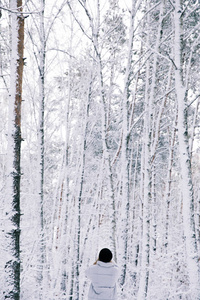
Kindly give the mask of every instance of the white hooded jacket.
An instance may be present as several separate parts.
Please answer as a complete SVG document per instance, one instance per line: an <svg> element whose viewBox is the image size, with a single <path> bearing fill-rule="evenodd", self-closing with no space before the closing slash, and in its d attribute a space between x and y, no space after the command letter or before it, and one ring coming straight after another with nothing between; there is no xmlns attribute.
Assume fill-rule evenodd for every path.
<svg viewBox="0 0 200 300"><path fill-rule="evenodd" d="M93 265L86 270L86 277L90 279L91 283L89 291L88 300L116 300L117 298L116 283L119 276L119 270L116 264L112 262L110 262L106 263L101 261L97 261L97 264Z"/></svg>

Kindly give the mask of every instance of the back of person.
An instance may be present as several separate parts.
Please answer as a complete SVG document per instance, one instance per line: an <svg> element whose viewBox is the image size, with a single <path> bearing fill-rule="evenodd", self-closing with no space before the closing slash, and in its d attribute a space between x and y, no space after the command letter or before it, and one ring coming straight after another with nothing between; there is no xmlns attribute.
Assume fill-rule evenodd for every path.
<svg viewBox="0 0 200 300"><path fill-rule="evenodd" d="M86 270L86 275L91 281L91 283L89 291L88 300L116 300L117 296L116 283L119 276L119 270L117 266L114 262L110 261L112 260L112 254L110 250L106 248L105 248L100 251L99 256L97 262Z"/></svg>

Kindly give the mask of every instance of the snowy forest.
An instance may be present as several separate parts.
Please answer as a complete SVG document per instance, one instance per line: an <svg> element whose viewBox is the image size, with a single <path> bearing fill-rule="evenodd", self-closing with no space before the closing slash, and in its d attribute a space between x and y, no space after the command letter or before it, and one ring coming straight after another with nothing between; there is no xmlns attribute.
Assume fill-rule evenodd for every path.
<svg viewBox="0 0 200 300"><path fill-rule="evenodd" d="M47 300L86 300L90 283L85 276L85 269L96 261L100 249L104 247L111 249L114 259L121 270L117 288L120 300L174 300L179 299L200 300L200 4L198 0L0 0L0 235L0 299Z"/></svg>

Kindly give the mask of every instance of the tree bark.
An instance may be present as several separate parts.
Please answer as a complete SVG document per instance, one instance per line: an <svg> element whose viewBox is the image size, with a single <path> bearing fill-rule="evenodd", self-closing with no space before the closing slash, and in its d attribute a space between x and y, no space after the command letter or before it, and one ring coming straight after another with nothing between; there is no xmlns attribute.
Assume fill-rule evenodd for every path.
<svg viewBox="0 0 200 300"><path fill-rule="evenodd" d="M46 260L46 256L45 252L46 250L45 241L44 222L45 218L44 213L44 121L45 99L45 73L46 43L44 23L44 19L45 1L41 0L40 5L41 9L40 16L40 46L39 63L38 67L39 73L39 98L40 102L39 121L39 130L38 134L39 144L39 187L40 207L40 224L41 228L40 241L40 260L39 264L40 264L39 268L40 270L38 276L38 280L40 284L41 288L40 293L40 299L43 299L44 281L44 265Z"/></svg>
<svg viewBox="0 0 200 300"><path fill-rule="evenodd" d="M6 227L8 244L10 259L7 260L5 268L7 280L7 284L5 294L5 299L20 299L20 220L20 188L21 170L20 166L21 150L21 114L22 92L22 84L24 60L23 56L24 46L24 18L22 12L22 0L12 0L10 4L12 37L11 44L11 69L10 92L9 117L8 149L8 157L7 172L8 172L6 201L7 207L6 215L8 215L9 219Z"/></svg>

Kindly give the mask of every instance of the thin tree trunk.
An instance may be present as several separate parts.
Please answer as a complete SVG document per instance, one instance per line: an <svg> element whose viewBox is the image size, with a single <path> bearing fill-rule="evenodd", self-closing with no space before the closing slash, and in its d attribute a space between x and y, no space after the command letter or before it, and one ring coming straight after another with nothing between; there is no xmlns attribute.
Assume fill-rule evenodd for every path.
<svg viewBox="0 0 200 300"><path fill-rule="evenodd" d="M82 197L84 180L85 168L85 164L86 164L85 160L87 144L87 140L88 128L89 124L88 123L90 106L91 96L92 76L91 74L91 79L89 83L88 93L87 96L87 100L85 116L85 122L83 130L83 139L81 155L82 155L81 160L81 168L80 187L78 196L77 211L76 209L77 215L76 243L76 258L75 279L75 300L79 300L80 292L80 278L79 280L81 261L81 254L80 250L81 244L81 215Z"/></svg>
<svg viewBox="0 0 200 300"><path fill-rule="evenodd" d="M6 264L5 269L7 277L7 285L5 293L5 299L20 299L20 187L21 171L20 167L21 147L21 113L22 91L23 66L24 64L23 54L24 48L24 18L22 14L22 0L13 0L10 2L11 16L12 41L11 50L11 69L10 92L9 120L8 147L8 163L7 167L8 177L6 209L8 209L6 213L9 217L9 225L5 231L9 230L6 235L9 245L10 257Z"/></svg>
<svg viewBox="0 0 200 300"><path fill-rule="evenodd" d="M197 119L199 111L200 103L200 97L198 97L198 98L195 110L193 121L191 136L190 146L189 151L191 159L192 160L193 149L195 134L195 130L197 126Z"/></svg>
<svg viewBox="0 0 200 300"><path fill-rule="evenodd" d="M165 240L164 242L166 254L168 252L169 234L169 226L170 218L169 220L170 213L171 195L172 176L172 171L174 159L174 148L176 135L177 121L177 112L176 115L172 132L172 136L170 141L169 150L168 167L167 174L166 179L167 177L166 183L164 200L166 208L166 212L165 229L166 227L165 236Z"/></svg>
<svg viewBox="0 0 200 300"><path fill-rule="evenodd" d="M141 215L142 221L142 235L140 255L141 256L140 261L140 277L139 281L138 296L137 294L138 299L147 299L148 288L149 280L149 267L150 245L150 217L149 212L150 208L149 208L151 197L151 181L150 174L151 176L150 155L150 150L151 144L150 137L152 133L151 130L152 106L150 100L153 100L148 95L149 88L150 68L150 63L148 59L146 69L145 95L145 111L144 122L142 154L142 167L141 171L142 175L141 189L142 209ZM147 42L149 42L149 29L147 32ZM149 24L149 19L147 23Z"/></svg>
<svg viewBox="0 0 200 300"><path fill-rule="evenodd" d="M40 7L41 7L40 18L40 58L38 67L39 71L39 98L40 102L39 121L39 164L40 184L39 188L40 204L40 221L41 231L40 244L41 248L40 259L40 271L38 280L40 284L40 299L43 299L44 295L43 296L44 286L44 266L46 258L45 257L45 253L46 249L45 244L44 219L45 219L44 214L44 108L45 96L44 92L45 80L45 37L44 18L45 0L41 0Z"/></svg>
<svg viewBox="0 0 200 300"><path fill-rule="evenodd" d="M182 38L181 26L181 5L180 0L175 0L174 22L175 38L174 42L175 64L175 87L177 99L178 109L178 132L179 152L180 158L181 180L181 184L183 208L183 221L184 237L186 249L186 260L189 279L189 283L190 293L192 299L200 299L200 283L198 263L198 258L196 238L195 234L194 211L194 204L193 187L191 169L191 158L189 152L188 132L187 127L187 117L186 102L187 92L183 80L182 52L182 43L181 36Z"/></svg>
<svg viewBox="0 0 200 300"><path fill-rule="evenodd" d="M122 265L121 278L120 282L123 289L125 283L127 270L128 248L128 234L130 218L129 211L129 205L130 207L129 198L129 155L129 121L131 122L131 119L129 120L129 88L131 81L131 72L132 54L134 35L135 8L136 3L133 0L132 3L130 18L129 41L127 58L126 69L124 84L123 98L122 109L122 121L123 119L122 128L122 149L121 155L122 177L122 230L121 228L122 236L121 235L122 243L122 262L121 260Z"/></svg>
<svg viewBox="0 0 200 300"><path fill-rule="evenodd" d="M149 120L150 116L149 111L148 97L147 93L148 89L148 82L146 84L146 97L145 110L146 114L144 122L144 142L143 146L144 156L144 161L142 173L144 179L142 183L143 185L142 194L141 196L143 200L142 207L142 230L141 253L141 265L138 295L137 294L138 299L146 299L147 297L149 277L149 270L150 240L150 223L149 207L150 199L150 185L151 181L150 176L150 168L149 159L150 155L149 150ZM149 77L149 71L147 67L147 74L146 72L147 82Z"/></svg>

